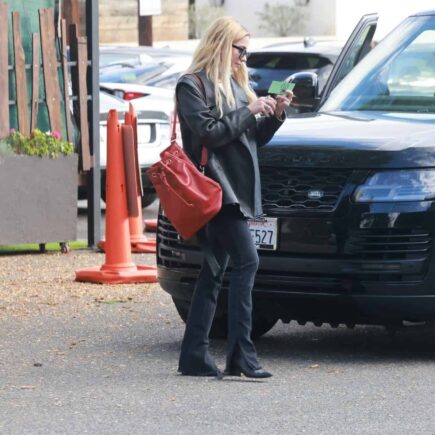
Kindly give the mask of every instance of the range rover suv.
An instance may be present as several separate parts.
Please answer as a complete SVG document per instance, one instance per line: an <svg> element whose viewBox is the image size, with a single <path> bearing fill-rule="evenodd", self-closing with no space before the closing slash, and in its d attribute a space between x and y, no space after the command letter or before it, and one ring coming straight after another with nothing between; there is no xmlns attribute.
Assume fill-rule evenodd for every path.
<svg viewBox="0 0 435 435"><path fill-rule="evenodd" d="M316 74L312 72L297 73L288 79L295 83L296 105L305 112L289 117L270 143L259 151L265 222L251 222L251 230L259 251L260 263L253 292L254 306L253 335L258 336L268 331L277 320L337 324L380 324L392 326L435 319L435 259L433 255L433 242L435 231L435 11L411 15L371 50L377 15L364 16L343 49L320 96ZM194 244L181 240L164 214L160 212L158 224L158 246L157 261L160 286L171 294L180 316L186 318L202 255ZM226 332L226 279L212 329L213 337L224 337Z"/></svg>

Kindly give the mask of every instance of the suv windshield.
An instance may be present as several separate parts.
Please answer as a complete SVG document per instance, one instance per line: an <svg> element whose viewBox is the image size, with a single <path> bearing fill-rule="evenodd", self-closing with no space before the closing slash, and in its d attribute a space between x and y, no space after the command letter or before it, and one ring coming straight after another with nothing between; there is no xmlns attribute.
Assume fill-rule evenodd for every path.
<svg viewBox="0 0 435 435"><path fill-rule="evenodd" d="M367 55L331 94L319 111L355 111L360 110L375 111L435 113L435 16L418 16L409 18L385 38L376 49Z"/></svg>

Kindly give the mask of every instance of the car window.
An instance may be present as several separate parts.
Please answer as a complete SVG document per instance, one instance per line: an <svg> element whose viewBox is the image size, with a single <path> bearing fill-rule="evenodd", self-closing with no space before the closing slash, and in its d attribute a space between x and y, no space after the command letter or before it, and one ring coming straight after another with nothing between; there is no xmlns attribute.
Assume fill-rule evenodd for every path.
<svg viewBox="0 0 435 435"><path fill-rule="evenodd" d="M386 81L390 95L416 96L422 96L435 97L435 31L426 31L418 38L405 50L396 57L386 71L384 80Z"/></svg>
<svg viewBox="0 0 435 435"><path fill-rule="evenodd" d="M312 69L317 69L332 63L328 58L318 55L308 54L295 54L267 53L261 54L255 53L248 59L248 67L252 68L271 69L301 70Z"/></svg>
<svg viewBox="0 0 435 435"><path fill-rule="evenodd" d="M345 62L338 72L335 80L337 84L353 69L356 64L360 59L360 54L367 37L368 33L372 31L371 27L367 26L358 38L358 41L353 45L349 54Z"/></svg>
<svg viewBox="0 0 435 435"><path fill-rule="evenodd" d="M321 110L372 110L423 113L435 113L435 17L415 17L407 22L378 45L343 81L333 92Z"/></svg>

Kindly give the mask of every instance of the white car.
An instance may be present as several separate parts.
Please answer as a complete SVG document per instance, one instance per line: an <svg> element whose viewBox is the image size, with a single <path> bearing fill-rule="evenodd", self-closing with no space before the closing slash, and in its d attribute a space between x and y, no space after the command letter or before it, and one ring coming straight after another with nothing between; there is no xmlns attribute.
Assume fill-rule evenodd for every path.
<svg viewBox="0 0 435 435"><path fill-rule="evenodd" d="M147 96L158 97L170 100L173 98L173 90L152 86L130 83L116 83L100 82L100 90L119 98L128 101L136 99L142 97L149 97Z"/></svg>
<svg viewBox="0 0 435 435"><path fill-rule="evenodd" d="M180 57L171 60L172 64L167 70L160 74L145 81L145 85L152 86L159 88L164 88L174 90L177 82L180 76L186 72L192 61L191 57Z"/></svg>
<svg viewBox="0 0 435 435"><path fill-rule="evenodd" d="M191 57L193 53L192 49L182 50L167 48L161 48L142 46L123 46L101 45L99 54L100 66L105 66L110 64L129 63L133 65L137 65L149 63L151 61L159 61L159 62L177 59L184 57Z"/></svg>
<svg viewBox="0 0 435 435"><path fill-rule="evenodd" d="M165 92L169 92L174 90L178 79L187 70L190 65L192 60L191 56L183 55L179 55L160 61L160 65L164 66L164 70L154 74L150 74L148 78L144 78L138 73L135 80L134 74L128 79L122 79L120 75L109 75L100 77L100 85L106 89L111 93L121 98L128 100L148 95L157 95L166 96Z"/></svg>

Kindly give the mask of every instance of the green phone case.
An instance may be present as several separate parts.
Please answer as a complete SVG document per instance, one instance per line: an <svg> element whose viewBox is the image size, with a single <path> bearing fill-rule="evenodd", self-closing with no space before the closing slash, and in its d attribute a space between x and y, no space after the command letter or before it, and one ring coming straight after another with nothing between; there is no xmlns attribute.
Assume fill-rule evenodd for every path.
<svg viewBox="0 0 435 435"><path fill-rule="evenodd" d="M279 81L272 81L268 91L269 94L283 94L289 91L292 91L295 85L294 83L291 83Z"/></svg>

